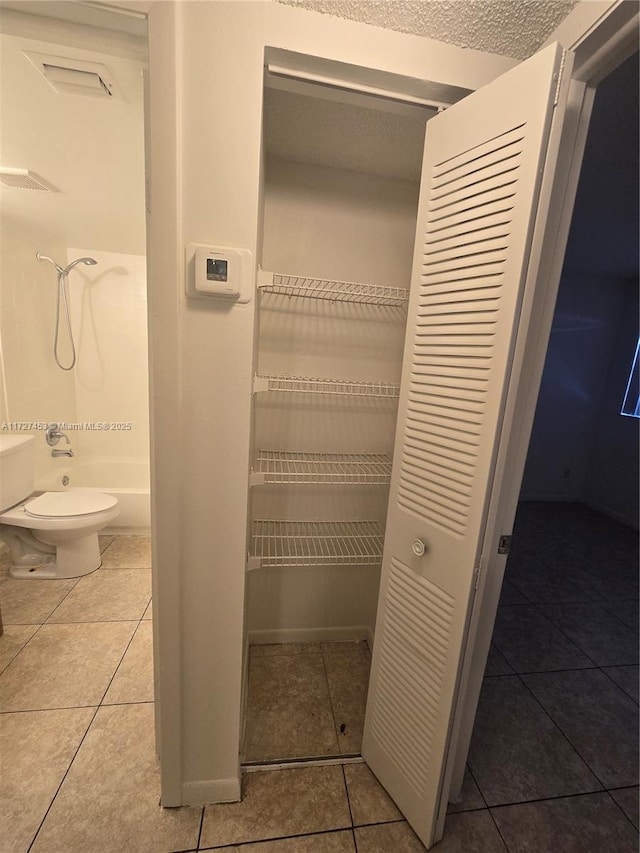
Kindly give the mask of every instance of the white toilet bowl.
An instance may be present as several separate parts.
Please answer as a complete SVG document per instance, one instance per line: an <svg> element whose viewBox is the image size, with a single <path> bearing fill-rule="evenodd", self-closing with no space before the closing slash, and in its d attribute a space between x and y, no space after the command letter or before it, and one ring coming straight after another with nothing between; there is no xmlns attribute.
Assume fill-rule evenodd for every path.
<svg viewBox="0 0 640 853"><path fill-rule="evenodd" d="M101 560L97 533L115 519L119 513L117 497L73 488L64 492L48 492L33 495L0 514L0 539L6 542L12 553L11 576L19 578L76 578L100 568Z"/></svg>

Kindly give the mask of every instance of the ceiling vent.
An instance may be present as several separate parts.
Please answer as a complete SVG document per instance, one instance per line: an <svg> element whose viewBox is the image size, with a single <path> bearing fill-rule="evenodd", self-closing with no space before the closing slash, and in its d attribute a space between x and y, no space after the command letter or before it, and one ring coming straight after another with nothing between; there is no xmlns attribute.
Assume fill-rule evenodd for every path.
<svg viewBox="0 0 640 853"><path fill-rule="evenodd" d="M99 63L63 57L30 52L24 52L25 56L45 78L51 87L58 93L83 95L110 99L121 95L115 83L113 76L107 67Z"/></svg>
<svg viewBox="0 0 640 853"><path fill-rule="evenodd" d="M20 189L43 191L47 192L56 190L37 175L30 170L4 167L0 167L0 184L9 187Z"/></svg>

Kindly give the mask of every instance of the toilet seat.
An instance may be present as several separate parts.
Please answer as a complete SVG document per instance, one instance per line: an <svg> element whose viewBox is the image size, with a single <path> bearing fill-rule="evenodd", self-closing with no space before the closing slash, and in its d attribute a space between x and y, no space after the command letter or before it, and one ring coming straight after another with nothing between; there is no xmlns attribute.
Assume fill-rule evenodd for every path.
<svg viewBox="0 0 640 853"><path fill-rule="evenodd" d="M86 491L78 491L56 492L46 492L24 504L24 510L30 517L43 519L66 518L90 515L110 510L116 506L118 502L116 498L111 495Z"/></svg>

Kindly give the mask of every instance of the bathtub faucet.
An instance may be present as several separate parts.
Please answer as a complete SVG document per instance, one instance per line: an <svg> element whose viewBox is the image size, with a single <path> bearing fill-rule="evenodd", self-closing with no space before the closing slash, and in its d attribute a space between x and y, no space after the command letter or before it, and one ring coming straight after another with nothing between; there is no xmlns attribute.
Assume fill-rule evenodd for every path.
<svg viewBox="0 0 640 853"><path fill-rule="evenodd" d="M50 423L47 428L45 434L46 441L49 446L53 446L57 445L61 438L64 438L68 446L70 441L67 435L61 432L57 423ZM60 451L58 452L53 452L51 456L60 455L74 455Z"/></svg>
<svg viewBox="0 0 640 853"><path fill-rule="evenodd" d="M51 457L63 457L61 456L73 457L74 455L73 451L70 447L66 449L53 449L51 453Z"/></svg>

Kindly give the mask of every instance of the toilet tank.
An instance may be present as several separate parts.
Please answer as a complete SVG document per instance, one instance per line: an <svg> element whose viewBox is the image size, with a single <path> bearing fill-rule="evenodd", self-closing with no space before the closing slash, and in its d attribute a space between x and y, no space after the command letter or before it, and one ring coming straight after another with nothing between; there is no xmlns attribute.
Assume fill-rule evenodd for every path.
<svg viewBox="0 0 640 853"><path fill-rule="evenodd" d="M34 489L34 436L28 435L4 434L0 432L0 512L4 511L18 503L32 493Z"/></svg>

